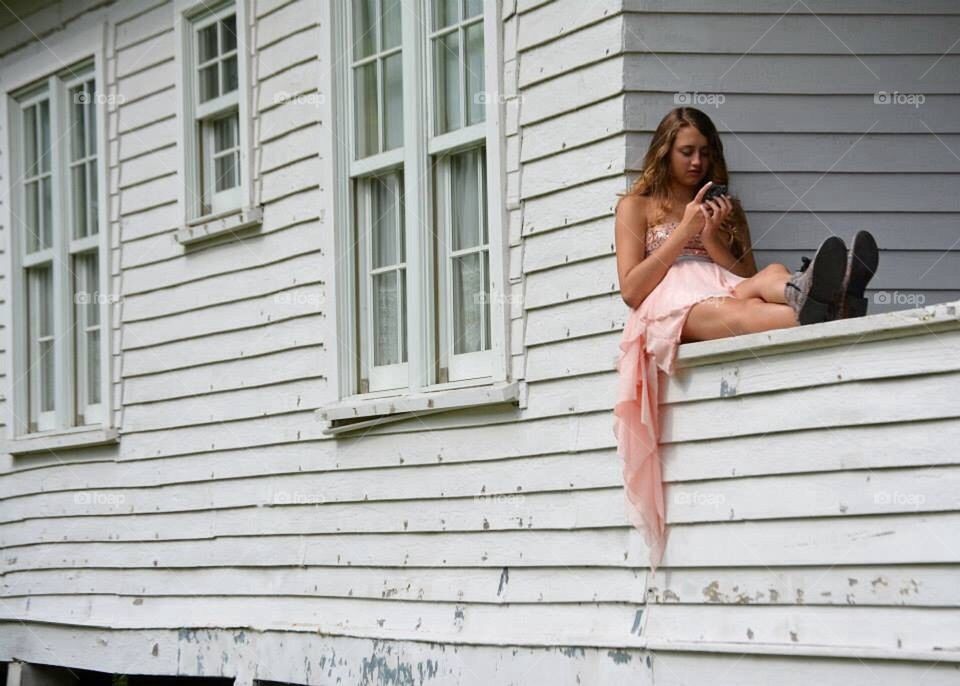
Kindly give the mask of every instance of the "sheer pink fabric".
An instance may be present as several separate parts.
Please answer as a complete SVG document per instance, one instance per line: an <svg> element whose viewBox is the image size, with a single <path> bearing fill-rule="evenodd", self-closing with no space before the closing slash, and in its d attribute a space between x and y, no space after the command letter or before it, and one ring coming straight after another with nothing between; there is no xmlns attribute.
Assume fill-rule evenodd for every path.
<svg viewBox="0 0 960 686"><path fill-rule="evenodd" d="M659 449L660 426L659 403L660 379L657 372L672 374L683 327L692 305L706 299L732 296L734 287L744 279L708 259L681 257L671 267L660 283L629 316L624 329L617 358L618 383L613 426L623 467L626 512L630 522L643 533L649 552L650 568L655 571L662 561L667 539L665 503Z"/></svg>

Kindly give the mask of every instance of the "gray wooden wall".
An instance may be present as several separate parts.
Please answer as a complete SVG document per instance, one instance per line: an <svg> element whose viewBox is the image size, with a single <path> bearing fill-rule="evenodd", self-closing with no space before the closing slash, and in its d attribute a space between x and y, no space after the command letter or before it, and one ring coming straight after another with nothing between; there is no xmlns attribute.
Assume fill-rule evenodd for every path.
<svg viewBox="0 0 960 686"><path fill-rule="evenodd" d="M870 314L960 298L960 57L956 42L960 32L960 5L949 0L859 2L855 0L795 2L788 0L766 2L679 0L626 0L623 20L626 126L629 131L628 168L637 169L658 119L675 104L692 104L710 115L722 135L733 190L745 203L760 266L776 261L797 269L802 255L810 255L824 238L834 233L849 241L859 228L873 231L881 248L881 268L870 287Z"/></svg>

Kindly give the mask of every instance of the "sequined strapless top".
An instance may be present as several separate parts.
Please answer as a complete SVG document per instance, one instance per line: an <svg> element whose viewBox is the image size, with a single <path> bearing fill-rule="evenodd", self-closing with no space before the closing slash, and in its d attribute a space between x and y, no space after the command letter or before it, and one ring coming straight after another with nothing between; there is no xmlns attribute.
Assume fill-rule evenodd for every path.
<svg viewBox="0 0 960 686"><path fill-rule="evenodd" d="M679 222L675 221L670 221L653 226L648 228L646 235L646 249L645 256L650 254L666 241L671 232L678 226ZM701 257L705 257L711 259L699 236L695 236L686 243L682 249L680 255L682 256L687 255Z"/></svg>

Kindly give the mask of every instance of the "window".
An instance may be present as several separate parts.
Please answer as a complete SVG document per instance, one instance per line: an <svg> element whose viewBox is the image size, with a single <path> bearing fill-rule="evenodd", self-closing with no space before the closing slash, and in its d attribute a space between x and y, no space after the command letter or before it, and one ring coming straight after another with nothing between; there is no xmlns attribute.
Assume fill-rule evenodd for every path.
<svg viewBox="0 0 960 686"><path fill-rule="evenodd" d="M248 150L246 87L245 43L242 4L194 3L184 9L180 31L183 45L184 103L185 206L187 223L238 211L250 206L250 174L247 168Z"/></svg>
<svg viewBox="0 0 960 686"><path fill-rule="evenodd" d="M15 431L17 435L105 423L105 388L109 381L101 325L108 299L102 296L105 252L102 245L101 178L98 94L92 61L71 68L14 93L11 111L11 163L19 182L13 185L12 224L14 228L14 302L15 330L24 332L14 342L14 358L20 380L15 386Z"/></svg>
<svg viewBox="0 0 960 686"><path fill-rule="evenodd" d="M497 3L470 0L339 0L335 20L335 62L340 64L336 86L338 109L338 215L350 218L341 224L338 280L350 285L340 302L341 396L414 392L501 381L507 378L505 346L506 332L502 246L500 100L488 93L488 75L497 75Z"/></svg>

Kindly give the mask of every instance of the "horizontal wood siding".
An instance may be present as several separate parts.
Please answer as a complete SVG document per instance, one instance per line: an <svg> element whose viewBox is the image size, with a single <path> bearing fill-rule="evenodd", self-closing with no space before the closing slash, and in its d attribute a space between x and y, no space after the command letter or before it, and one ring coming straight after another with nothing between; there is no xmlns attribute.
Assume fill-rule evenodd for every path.
<svg viewBox="0 0 960 686"><path fill-rule="evenodd" d="M523 405L429 414L329 439L313 411L335 397L334 221L330 207L330 105L301 104L280 94L329 93L329 3L313 0L257 0L253 5L254 188L265 218L258 234L186 252L172 237L181 220L173 3L142 0L110 8L109 90L130 96L110 109L110 208L114 275L121 298L115 328L120 446L10 460L0 479L0 656L51 663L44 647L55 646L60 664L129 673L232 676L304 683L388 681L395 668L427 683L699 683L749 671L758 684L842 680L849 684L954 683L960 558L960 411L960 328L915 329L909 337L864 340L685 367L663 385L663 447L670 540L663 569L650 576L643 539L625 518L621 470L612 431L613 365L627 311L617 291L612 220L613 203L680 82L669 74L722 74L790 3L507 0L502 10L512 371L523 384ZM957 295L954 200L955 167L936 138L910 128L916 115L893 109L864 137L863 68L809 13L795 9L729 73L730 99L717 111L731 163L763 260L798 261L825 232L821 219L841 232L867 222L886 249L876 288L921 290L935 300ZM932 45L958 33L960 17L952 3L874 1L873 10L810 0L809 6L876 69L916 68L937 58ZM956 96L950 55L929 76L926 121L946 145L960 147L960 125L944 112ZM822 81L828 68L847 94ZM915 275L943 254L921 283Z"/></svg>
<svg viewBox="0 0 960 686"><path fill-rule="evenodd" d="M960 28L960 8L950 2L894 3L834 3L648 2L626 0L624 86L626 92L628 141L627 168L636 172L659 118L676 104L689 104L705 111L716 123L723 141L733 189L747 211L759 266L779 262L793 270L830 234L849 241L860 228L873 231L881 248L880 270L868 289L871 314L955 300L959 297L960 246L956 243L960 214L954 190L960 180L960 141L957 137L960 103L960 57L950 52ZM879 92L920 95L916 103L876 103Z"/></svg>

